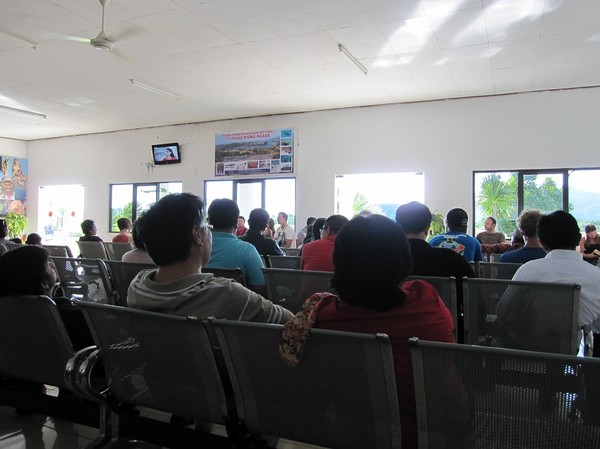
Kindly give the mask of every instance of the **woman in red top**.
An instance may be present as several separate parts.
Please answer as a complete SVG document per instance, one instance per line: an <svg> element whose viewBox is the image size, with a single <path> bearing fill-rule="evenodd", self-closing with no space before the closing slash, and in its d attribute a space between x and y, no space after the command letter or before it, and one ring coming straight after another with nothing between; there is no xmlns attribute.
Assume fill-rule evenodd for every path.
<svg viewBox="0 0 600 449"><path fill-rule="evenodd" d="M412 264L409 245L400 225L386 217L379 215L372 215L367 217L359 216L351 220L337 235L333 253L334 273L332 284L339 296L322 293L316 294L307 300L302 309L285 327L280 348L281 354L291 366L298 362L308 335L307 328L314 327L345 331L388 334L392 345L402 429L402 448L413 449L417 447L416 418L411 356L407 340L411 337L427 340L454 342L452 317L434 288L426 282L418 280L403 282L410 273Z"/></svg>
<svg viewBox="0 0 600 449"><path fill-rule="evenodd" d="M122 217L117 220L117 225L120 231L112 240L113 243L133 243L133 239L131 233L132 224L131 220L125 217Z"/></svg>

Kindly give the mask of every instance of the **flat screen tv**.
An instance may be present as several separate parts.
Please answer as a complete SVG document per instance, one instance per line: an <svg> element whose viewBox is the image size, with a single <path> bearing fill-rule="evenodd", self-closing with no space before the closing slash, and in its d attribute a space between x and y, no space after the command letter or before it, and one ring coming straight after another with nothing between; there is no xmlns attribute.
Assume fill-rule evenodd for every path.
<svg viewBox="0 0 600 449"><path fill-rule="evenodd" d="M152 155L153 161L155 165L163 165L170 164L181 163L181 158L180 147L178 143L170 143L166 144L160 144L152 145Z"/></svg>

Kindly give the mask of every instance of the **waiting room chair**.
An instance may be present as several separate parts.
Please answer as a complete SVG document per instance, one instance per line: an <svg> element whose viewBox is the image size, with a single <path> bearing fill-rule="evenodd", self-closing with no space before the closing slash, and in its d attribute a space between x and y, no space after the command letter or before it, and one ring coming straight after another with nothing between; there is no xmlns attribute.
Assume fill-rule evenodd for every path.
<svg viewBox="0 0 600 449"><path fill-rule="evenodd" d="M291 368L279 357L278 348L282 330L282 325L209 319L209 325L213 325L231 378L239 416L249 431L331 448L352 449L379 448L401 448L401 432L393 360L389 339L383 334L372 335L317 329L312 329L298 367Z"/></svg>
<svg viewBox="0 0 600 449"><path fill-rule="evenodd" d="M25 246L26 245L12 242L4 242L4 245L7 249L7 251L11 251L18 248Z"/></svg>
<svg viewBox="0 0 600 449"><path fill-rule="evenodd" d="M300 263L301 259L300 256L281 256L267 255L266 258L268 262L268 268L276 268L293 269L300 270Z"/></svg>
<svg viewBox="0 0 600 449"><path fill-rule="evenodd" d="M299 257L300 255L301 248L282 248L282 249L288 257Z"/></svg>
<svg viewBox="0 0 600 449"><path fill-rule="evenodd" d="M76 241L79 248L81 257L89 259L100 259L107 260L108 256L103 242L87 241Z"/></svg>
<svg viewBox="0 0 600 449"><path fill-rule="evenodd" d="M246 279L244 274L241 268L213 268L203 267L202 270L203 273L212 273L216 277L220 277L232 279L237 282L246 287Z"/></svg>
<svg viewBox="0 0 600 449"><path fill-rule="evenodd" d="M125 243L121 242L119 243L107 242L103 242L106 252L109 261L110 260L121 261L123 256L125 253L134 249L134 246L130 243Z"/></svg>
<svg viewBox="0 0 600 449"><path fill-rule="evenodd" d="M600 447L600 360L563 355L506 349L423 341L411 338L411 344L419 436L419 449L452 449L456 448L505 449L559 449L568 448L591 449Z"/></svg>
<svg viewBox="0 0 600 449"><path fill-rule="evenodd" d="M479 266L479 270L478 277L488 279L505 279L509 280L512 279L517 270L521 267L522 264L516 263L487 262L486 262L480 262ZM475 272L474 264L472 263L470 264Z"/></svg>
<svg viewBox="0 0 600 449"><path fill-rule="evenodd" d="M212 346L203 323L195 317L187 317L130 309L125 307L79 302L96 343L98 351L89 357L89 364L82 364L78 374L79 382L89 382L89 371L99 358L109 378L110 394L106 400L113 410L111 418L113 422L111 440L115 444L125 443L119 433L118 407L123 404L130 406L141 406L185 417L195 418L199 423L225 423L228 412L224 389L214 356ZM223 437L206 434L204 447L223 447ZM93 391L93 387L88 384L87 391Z"/></svg>
<svg viewBox="0 0 600 449"><path fill-rule="evenodd" d="M458 309L457 286L457 279L454 277L445 277L427 276L411 275L406 280L408 281L417 279L425 281L432 285L434 287L444 303L451 313L454 325L453 334L457 342L458 340ZM462 297L460 300L462 305Z"/></svg>
<svg viewBox="0 0 600 449"><path fill-rule="evenodd" d="M104 287L101 274L96 259L75 258L57 257L51 256L51 259L58 273L60 285L63 289L66 296L70 298L98 302L111 302L112 298L109 291L108 296Z"/></svg>
<svg viewBox="0 0 600 449"><path fill-rule="evenodd" d="M46 296L25 295L2 297L0 303L0 376L44 385L51 385L67 391L75 391L72 372L67 370L70 360L72 368L77 366L73 345L55 303ZM39 391L33 391L29 389L11 390L10 386L5 387L4 382L0 388L0 402L6 405L11 405L25 411L37 412L93 426L98 426L98 410L85 404L66 400L66 395L55 397ZM82 355L88 355L90 350L81 350Z"/></svg>
<svg viewBox="0 0 600 449"><path fill-rule="evenodd" d="M66 245L41 245L49 252L47 253L51 256L64 257L71 257L72 259L73 255L71 249Z"/></svg>
<svg viewBox="0 0 600 449"><path fill-rule="evenodd" d="M127 294L130 283L140 271L157 267L152 264L133 263L111 260L102 261L98 258L97 262L101 271L103 283L107 292L112 291L114 295L114 304L122 306L127 306Z"/></svg>
<svg viewBox="0 0 600 449"><path fill-rule="evenodd" d="M333 273L329 272L287 269L267 268L262 268L265 277L269 299L274 303L286 308L294 313L298 312L303 304L312 294L320 292L332 292L331 279Z"/></svg>
<svg viewBox="0 0 600 449"><path fill-rule="evenodd" d="M566 284L468 278L462 278L464 307L465 331L464 340L466 344L502 347L573 355L577 354L579 333L578 319L580 286L576 284Z"/></svg>

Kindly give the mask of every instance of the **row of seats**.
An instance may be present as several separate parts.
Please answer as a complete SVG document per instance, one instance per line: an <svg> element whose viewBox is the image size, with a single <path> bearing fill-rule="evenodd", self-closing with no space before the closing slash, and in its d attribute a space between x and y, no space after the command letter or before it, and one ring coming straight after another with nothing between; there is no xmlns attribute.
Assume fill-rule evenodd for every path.
<svg viewBox="0 0 600 449"><path fill-rule="evenodd" d="M48 297L10 297L0 303L0 371L3 375L61 386L102 404L99 438L92 447L123 441L124 409L142 406L196 419L204 423L220 423L226 426L228 440L215 440L204 447L268 447L256 437L268 435L331 448L401 448L401 434L392 353L387 336L313 329L299 366L292 369L279 358L277 348L283 326L220 320L206 321L87 302L80 303L98 347L74 354L54 305ZM600 444L600 360L509 349L418 341L411 341L420 449L470 448L597 448ZM110 390L97 392L92 381L92 368L101 360L109 380Z"/></svg>

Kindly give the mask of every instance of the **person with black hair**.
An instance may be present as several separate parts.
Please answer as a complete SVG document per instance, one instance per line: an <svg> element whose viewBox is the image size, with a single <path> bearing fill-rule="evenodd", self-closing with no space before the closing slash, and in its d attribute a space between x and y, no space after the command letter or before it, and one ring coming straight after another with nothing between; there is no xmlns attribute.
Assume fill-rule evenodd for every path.
<svg viewBox="0 0 600 449"><path fill-rule="evenodd" d="M396 213L396 222L400 224L406 234L410 246L413 263L412 275L425 276L441 276L446 277L453 276L457 279L464 277L475 277L474 273L468 262L459 254L447 248L433 247L426 241L432 220L431 210L425 205L414 201L398 207Z"/></svg>
<svg viewBox="0 0 600 449"><path fill-rule="evenodd" d="M324 271L333 271L333 252L335 239L340 230L348 223L348 219L342 215L333 215L327 218L323 226L323 230L321 234L321 239L308 243L302 248L301 255L301 270Z"/></svg>
<svg viewBox="0 0 600 449"><path fill-rule="evenodd" d="M269 214L264 208L256 208L251 211L248 221L249 228L244 235L240 237L240 240L250 243L255 247L261 256L274 255L280 256L285 254L274 240L263 235L263 232L266 227L269 220Z"/></svg>
<svg viewBox="0 0 600 449"><path fill-rule="evenodd" d="M32 245L42 245L42 239L40 235L36 233L30 233L27 237L25 244Z"/></svg>
<svg viewBox="0 0 600 449"><path fill-rule="evenodd" d="M97 235L97 229L96 225L94 221L90 219L85 219L81 224L81 228L84 235L80 237L79 241L93 241L100 242L104 241Z"/></svg>
<svg viewBox="0 0 600 449"><path fill-rule="evenodd" d="M156 202L137 220L135 226L150 256L159 268L141 271L129 285L127 301L129 307L184 316L195 316L202 319L212 316L225 319L274 323L286 323L293 315L288 310L276 305L231 279L216 277L209 273L202 273L202 269L207 263L211 254L212 244L212 235L206 224L206 215L203 201L192 193L170 194ZM165 230L169 231L169 236L165 239ZM232 233L232 238L239 241Z"/></svg>
<svg viewBox="0 0 600 449"><path fill-rule="evenodd" d="M537 232L540 243L547 252L544 258L530 261L522 265L513 276L513 280L518 281L551 282L558 283L577 284L581 286L579 298L579 326L590 329L595 333L600 332L600 291L598 287L600 283L600 271L597 267L585 262L578 248L581 237L578 223L572 215L562 210L558 210L550 214L541 216L537 224ZM505 295L498 305L498 320L502 323L502 315L506 315L511 307L518 307L520 298L515 295L511 296Z"/></svg>
<svg viewBox="0 0 600 449"><path fill-rule="evenodd" d="M36 245L24 245L6 253L0 257L0 296L43 295L51 297L57 278L46 249ZM78 350L94 344L91 334L80 309L71 299L63 297L53 297L70 338L75 349Z"/></svg>
<svg viewBox="0 0 600 449"><path fill-rule="evenodd" d="M312 216L307 218L306 224L297 234L297 241L300 246L304 243L305 239L309 238L312 234L312 226L317 218Z"/></svg>
<svg viewBox="0 0 600 449"><path fill-rule="evenodd" d="M600 254L600 239L597 234L596 225L589 223L584 228L585 235L581 239L579 245L579 250L583 257L585 261L593 265L598 265L598 262Z"/></svg>
<svg viewBox="0 0 600 449"><path fill-rule="evenodd" d="M294 229L292 225L288 224L288 214L282 211L278 213L277 218L277 222L279 226L275 231L274 239L278 244L281 248L296 248L296 237Z"/></svg>
<svg viewBox="0 0 600 449"><path fill-rule="evenodd" d="M341 230L335 239L333 256L334 272L332 284L338 296L327 293L317 293L307 300L298 314L285 326L280 346L280 354L288 364L294 366L298 364L312 327L363 333L384 333L388 335L392 346L402 430L402 448L412 449L417 447L417 430L411 356L408 341L410 337L436 341L453 342L453 321L450 313L433 287L428 283L418 280L404 282L411 271L412 263L409 245L401 226L387 217L374 214L367 217L358 216L349 221Z"/></svg>
<svg viewBox="0 0 600 449"><path fill-rule="evenodd" d="M215 199L208 208L208 221L212 228L212 252L206 268L241 268L245 276L249 288L262 295L267 296L266 282L262 269L264 265L256 248L251 244L236 237L235 233L239 212L239 208L236 202L230 199Z"/></svg>
<svg viewBox="0 0 600 449"><path fill-rule="evenodd" d="M137 231L137 223L143 218L139 218L133 225L131 234L135 248L125 253L122 257L121 261L125 262L134 263L139 263L154 264L152 259L149 255L139 234Z"/></svg>

